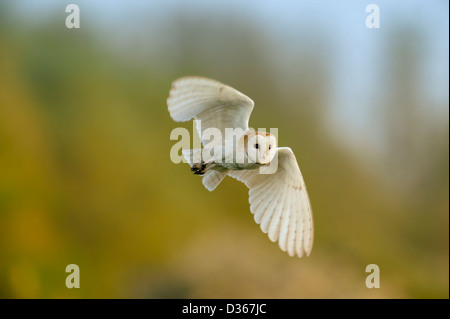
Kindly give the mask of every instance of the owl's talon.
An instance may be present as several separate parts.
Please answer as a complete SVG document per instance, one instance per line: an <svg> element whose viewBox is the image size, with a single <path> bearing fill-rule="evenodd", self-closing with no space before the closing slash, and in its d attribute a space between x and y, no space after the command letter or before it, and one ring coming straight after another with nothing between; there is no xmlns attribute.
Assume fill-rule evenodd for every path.
<svg viewBox="0 0 450 319"><path fill-rule="evenodd" d="M207 167L207 164L203 161L200 163L194 163L192 167L189 169L196 175L204 175L206 171Z"/></svg>

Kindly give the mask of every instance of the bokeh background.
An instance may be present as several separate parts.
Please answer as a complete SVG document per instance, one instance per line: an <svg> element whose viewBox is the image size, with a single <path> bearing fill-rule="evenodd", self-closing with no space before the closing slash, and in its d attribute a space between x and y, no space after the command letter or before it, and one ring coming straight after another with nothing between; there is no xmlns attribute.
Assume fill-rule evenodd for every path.
<svg viewBox="0 0 450 319"><path fill-rule="evenodd" d="M447 1L376 1L381 11L381 29L366 29L366 1L127 1L74 1L81 10L81 29L65 28L67 1L0 0L0 298L449 298L449 5ZM292 259L262 233L250 214L246 187L229 177L212 194L202 186L200 178L191 174L186 164L173 164L168 155L175 142L169 139L171 130L180 126L169 118L166 102L171 81L186 74L212 77L239 89L256 102L250 125L257 128L279 128L279 145L290 146L296 154L310 193L315 222L315 245L310 258ZM73 262L80 267L81 289L65 288L65 266ZM366 265L374 263L381 268L381 289L366 289ZM192 132L192 122L180 124Z"/></svg>

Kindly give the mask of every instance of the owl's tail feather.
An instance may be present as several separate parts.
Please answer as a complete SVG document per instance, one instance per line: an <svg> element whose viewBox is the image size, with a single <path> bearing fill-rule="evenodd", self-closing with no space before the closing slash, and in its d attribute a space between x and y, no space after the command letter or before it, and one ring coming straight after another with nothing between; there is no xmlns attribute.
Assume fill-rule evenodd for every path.
<svg viewBox="0 0 450 319"><path fill-rule="evenodd" d="M204 176L202 180L203 185L210 191L212 191L218 186L228 173L228 170L224 171L208 170L204 175Z"/></svg>

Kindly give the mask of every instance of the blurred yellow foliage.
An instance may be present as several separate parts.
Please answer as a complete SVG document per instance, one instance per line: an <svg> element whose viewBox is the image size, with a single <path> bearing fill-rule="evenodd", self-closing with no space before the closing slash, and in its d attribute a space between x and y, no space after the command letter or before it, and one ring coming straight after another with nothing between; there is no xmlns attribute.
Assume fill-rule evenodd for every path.
<svg viewBox="0 0 450 319"><path fill-rule="evenodd" d="M199 48L189 41L177 43L182 59L168 56L172 70L165 70L154 56L139 60L127 46L120 54L103 47L99 35L84 27L77 33L69 33L50 24L30 29L5 28L0 38L0 297L9 298L398 298L448 298L448 122L429 122L426 128L435 139L424 142L430 151L418 160L421 167L433 166L423 183L434 192L424 192L418 187L395 182L377 173L389 161L365 164L365 149L356 155L338 144L325 128L327 122L323 116L323 95L329 84L323 61L307 56L299 57L299 64L321 66L301 76L318 85L312 87L293 84L291 96L284 96L276 87L258 41L264 37L254 29L229 29L228 45L240 48L239 58L230 51L202 53L228 63L213 62L205 66L196 59ZM257 127L279 127L280 145L289 145L296 153L310 193L315 218L316 240L311 258L296 259L288 257L260 231L250 214L245 186L229 178L213 194L205 190L199 178L191 174L187 166L170 163L169 152L174 142L169 139L170 131L181 124L170 120L165 101L172 79L191 73L217 78L245 92L256 101L252 126ZM373 262L381 267L381 289L365 288L365 266ZM81 289L65 288L65 266L72 263L80 266ZM179 39L191 38L193 30L178 28ZM417 132L412 130L406 138L414 141ZM192 130L192 123L182 123L183 127ZM411 154L398 148L406 158Z"/></svg>

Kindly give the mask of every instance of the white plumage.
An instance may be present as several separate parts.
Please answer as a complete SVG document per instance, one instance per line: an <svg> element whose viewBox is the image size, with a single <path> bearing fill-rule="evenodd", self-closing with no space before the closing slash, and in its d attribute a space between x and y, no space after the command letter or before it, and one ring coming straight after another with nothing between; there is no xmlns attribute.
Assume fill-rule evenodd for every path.
<svg viewBox="0 0 450 319"><path fill-rule="evenodd" d="M279 247L291 256L301 256L310 254L313 242L313 223L311 207L305 184L294 154L289 147L276 148L276 138L272 134L249 131L248 122L255 102L235 89L214 80L200 77L183 77L173 82L167 102L171 117L176 121L181 122L193 119L202 121L198 129L204 148L200 150L184 150L183 154L191 166L195 174L203 175L203 184L210 191L214 190L227 175L244 183L249 189L249 198L250 208L256 222L273 242L278 241ZM269 165L274 160L278 160L278 168L274 174L262 174L258 168ZM235 142L226 139L226 128L242 129L242 133L237 137ZM212 140L208 134L210 128L217 128L224 138L220 141ZM209 156L212 149L220 145L225 145L223 154ZM244 163L235 160L244 157ZM234 161L226 161L231 157Z"/></svg>

